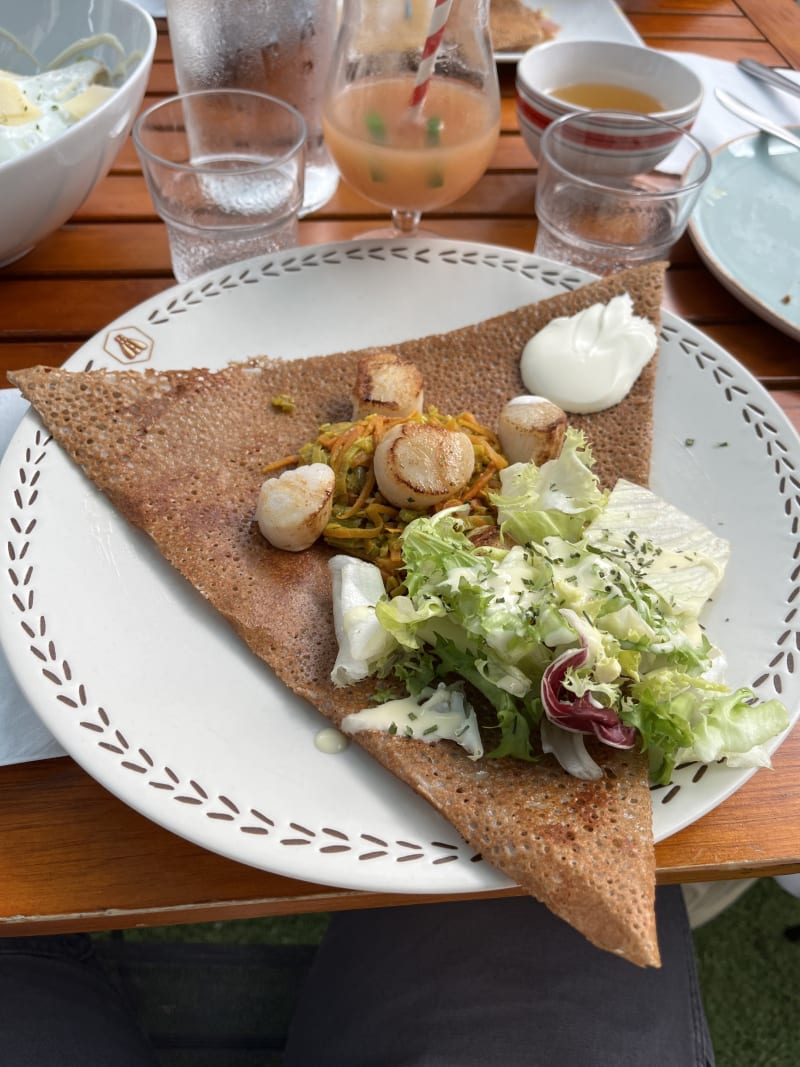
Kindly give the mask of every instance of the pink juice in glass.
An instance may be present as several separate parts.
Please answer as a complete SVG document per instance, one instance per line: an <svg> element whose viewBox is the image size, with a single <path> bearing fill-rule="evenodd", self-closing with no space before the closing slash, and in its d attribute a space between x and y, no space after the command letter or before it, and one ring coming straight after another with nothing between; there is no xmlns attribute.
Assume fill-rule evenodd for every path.
<svg viewBox="0 0 800 1067"><path fill-rule="evenodd" d="M324 138L345 181L372 202L390 209L425 212L456 200L478 182L488 165L499 133L500 119L497 103L473 87L453 79L432 78L420 115L414 116L408 108L414 85L413 75L365 80L351 85L329 100L323 118Z"/></svg>

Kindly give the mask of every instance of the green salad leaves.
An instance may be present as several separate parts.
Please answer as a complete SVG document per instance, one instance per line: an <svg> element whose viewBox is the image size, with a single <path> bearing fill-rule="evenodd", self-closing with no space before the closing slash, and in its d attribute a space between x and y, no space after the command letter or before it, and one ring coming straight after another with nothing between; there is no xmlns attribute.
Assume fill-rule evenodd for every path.
<svg viewBox="0 0 800 1067"><path fill-rule="evenodd" d="M395 677L417 699L438 685L466 681L483 695L496 712L496 736L486 755L538 759L537 736L571 773L594 778L601 772L582 747L585 735L619 747L641 746L649 752L653 781L666 784L678 762L721 760L749 767L769 763L762 746L788 726L787 711L777 699L759 703L749 688L729 689L720 679L721 654L707 638L697 618L724 574L730 547L697 522L641 487L622 481L609 493L600 489L592 471L592 455L581 433L569 429L560 457L541 466L517 463L502 472L502 489L495 499L500 530L511 539L511 547L475 546L463 530L459 507L414 520L403 535L404 589L389 599L372 581L362 597L352 594L336 608L337 632L349 669L335 668L334 679L341 685L370 674ZM358 635L369 635L362 660Z"/></svg>

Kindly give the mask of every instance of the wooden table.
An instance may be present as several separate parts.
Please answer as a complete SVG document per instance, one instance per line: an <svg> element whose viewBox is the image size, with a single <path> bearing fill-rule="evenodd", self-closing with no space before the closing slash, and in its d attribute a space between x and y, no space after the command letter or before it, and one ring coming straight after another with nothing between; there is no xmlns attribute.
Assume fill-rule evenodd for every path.
<svg viewBox="0 0 800 1067"><path fill-rule="evenodd" d="M0 934L23 934L225 919L398 903L396 896L342 891L261 872L214 855L152 824L105 791L67 757L0 769ZM85 341L126 310L173 284L165 232L155 215L130 141L105 179L69 223L21 260L0 271L0 370L41 363L60 364ZM776 753L773 772L761 772L718 809L657 847L658 877L662 883L800 872L800 729ZM732 60L745 55L772 65L800 68L800 6L792 0L628 0L621 5L645 41L653 47L697 52ZM797 343L755 317L721 287L702 266L687 237L677 246L667 278L666 306L709 334L756 374L796 426L800 426L800 366ZM513 100L513 72L504 71L503 132L490 169L475 189L434 219L441 235L531 250L537 229L533 209L534 164L517 131ZM381 214L342 184L330 204L300 224L302 244L351 239ZM162 25L146 104L175 90L166 26Z"/></svg>

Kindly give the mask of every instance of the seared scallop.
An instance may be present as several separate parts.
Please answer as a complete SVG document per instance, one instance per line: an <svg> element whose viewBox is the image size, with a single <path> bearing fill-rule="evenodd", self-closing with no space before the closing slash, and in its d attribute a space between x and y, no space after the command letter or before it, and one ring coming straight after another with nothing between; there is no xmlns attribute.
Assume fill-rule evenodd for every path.
<svg viewBox="0 0 800 1067"><path fill-rule="evenodd" d="M326 463L314 463L286 471L278 477L266 479L261 488L256 513L256 518L262 534L275 547L289 551L303 551L316 541L323 531L331 516L335 483L335 473Z"/></svg>
<svg viewBox="0 0 800 1067"><path fill-rule="evenodd" d="M423 400L423 381L421 373L415 364L401 359L392 350L375 350L360 358L356 380L352 395L354 422L371 414L379 414L391 417L403 417L422 410Z"/></svg>
<svg viewBox="0 0 800 1067"><path fill-rule="evenodd" d="M567 416L562 409L543 397L532 395L522 395L509 400L501 412L498 427L499 436L503 452L510 463L533 462L538 466L559 456L567 428Z"/></svg>
<svg viewBox="0 0 800 1067"><path fill-rule="evenodd" d="M468 436L462 432L449 430L439 425L419 422L406 422L395 426L385 434L375 449L374 468L378 488L384 497L396 507L423 510L444 502L462 490L472 476L475 460L473 445Z"/></svg>

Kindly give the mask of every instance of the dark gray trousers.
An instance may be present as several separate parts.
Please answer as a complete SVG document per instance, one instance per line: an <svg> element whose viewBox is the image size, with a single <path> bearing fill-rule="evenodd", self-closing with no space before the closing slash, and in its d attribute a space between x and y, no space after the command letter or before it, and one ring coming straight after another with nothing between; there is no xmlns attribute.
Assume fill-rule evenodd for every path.
<svg viewBox="0 0 800 1067"><path fill-rule="evenodd" d="M709 1067L714 1063L698 987L691 936L679 888L669 886L658 891L658 920L663 968L645 971L598 950L532 900L519 898L407 906L335 914L318 953L296 1009L286 1050L285 1067L600 1067ZM0 938L0 1061L6 1067L154 1067L159 1060L91 953L91 942L83 934L68 937Z"/></svg>
<svg viewBox="0 0 800 1067"><path fill-rule="evenodd" d="M657 912L663 968L644 970L597 949L535 901L525 898L420 905L337 915L318 953L298 1003L290 1031L284 1067L537 1067L712 1067L714 1059L699 990L691 934L679 886L658 889Z"/></svg>
<svg viewBox="0 0 800 1067"><path fill-rule="evenodd" d="M0 939L0 1062L6 1067L154 1067L159 1061L118 993L94 957L91 941L85 934L74 935Z"/></svg>

